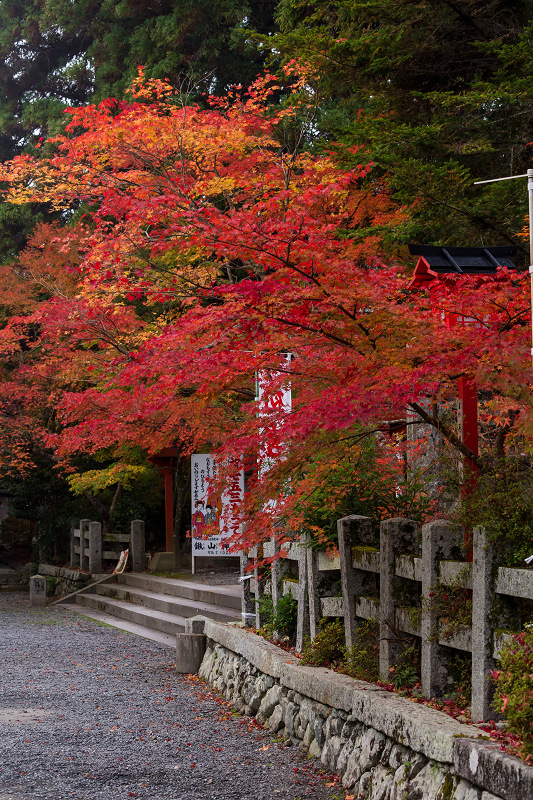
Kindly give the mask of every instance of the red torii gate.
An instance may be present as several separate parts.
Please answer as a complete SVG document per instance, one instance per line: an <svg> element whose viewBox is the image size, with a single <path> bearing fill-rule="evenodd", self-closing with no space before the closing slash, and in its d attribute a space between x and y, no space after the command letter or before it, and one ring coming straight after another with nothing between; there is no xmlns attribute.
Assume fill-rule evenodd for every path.
<svg viewBox="0 0 533 800"><path fill-rule="evenodd" d="M484 247L443 247L412 244L408 246L411 254L420 256L408 288L420 287L429 288L432 307L436 308L439 299L448 294L451 282L447 280L447 275L480 275L497 277L498 267L516 268L510 257L516 256L517 246ZM479 453L478 438L477 388L474 379L468 376L462 376L458 382L461 424L461 441L476 457ZM477 465L471 460L466 458L464 493L469 494L475 486L479 472ZM450 329L457 325L469 325L469 319L463 316L447 313L442 322Z"/></svg>

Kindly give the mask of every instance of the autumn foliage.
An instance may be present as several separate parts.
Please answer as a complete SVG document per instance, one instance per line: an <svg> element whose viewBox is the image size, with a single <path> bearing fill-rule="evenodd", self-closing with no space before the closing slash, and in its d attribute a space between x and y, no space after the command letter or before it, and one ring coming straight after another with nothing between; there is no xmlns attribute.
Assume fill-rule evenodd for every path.
<svg viewBox="0 0 533 800"><path fill-rule="evenodd" d="M223 458L244 458L253 466L262 447L281 448L282 454L269 471L251 472L245 540L249 544L269 534L281 518L285 537L299 529L301 501L321 487L326 475L361 446L369 431L384 431L387 420L404 419L408 405L424 396L443 403L455 398L457 376L474 375L481 391L487 391L484 413L493 424L505 426L511 412L516 428L529 436L532 423L529 345L529 298L527 277L502 271L496 280L457 277L438 308L432 308L426 293L408 289L411 266L402 261L402 254L384 250L384 234L403 224L410 210L393 203L384 175L375 175L361 148L357 168L343 170L332 153L312 153L293 145L305 108L305 84L288 71L296 93L283 109L271 102L278 87L271 76L263 77L244 97L237 86L225 100L212 100L207 109L189 104L166 83L137 78L130 99L72 109L66 135L53 140L55 154L42 160L23 155L4 165L0 175L11 203L44 203L62 213L66 225L42 229L16 265L2 274L3 287L15 280L8 323L2 332L1 347L9 369L1 386L19 409L11 418L6 397L1 408L21 437L21 465L24 438L32 427L31 401L23 396L28 386L42 407L53 409L54 425L40 415L39 432L67 468L75 454L138 444L152 452L175 442L184 453L216 447ZM290 415L279 409L258 417L254 378L260 371L271 394L290 382L294 402ZM443 313L464 314L470 322L448 331L441 323ZM21 327L32 332L23 363L18 363ZM399 459L387 457L387 463L402 473ZM277 505L264 505L268 497L277 497Z"/></svg>

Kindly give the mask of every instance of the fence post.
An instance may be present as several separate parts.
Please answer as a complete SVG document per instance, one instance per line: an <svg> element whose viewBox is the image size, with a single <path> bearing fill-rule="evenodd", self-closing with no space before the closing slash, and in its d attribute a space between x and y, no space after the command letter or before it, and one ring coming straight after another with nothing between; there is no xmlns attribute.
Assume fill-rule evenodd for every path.
<svg viewBox="0 0 533 800"><path fill-rule="evenodd" d="M86 552L87 539L89 535L90 519L82 519L80 522L80 569L83 571L89 571L89 558Z"/></svg>
<svg viewBox="0 0 533 800"><path fill-rule="evenodd" d="M309 634L312 642L316 636L321 614L320 601L317 586L318 581L317 566L317 553L310 547L306 546L308 586L309 610ZM308 540L311 538L307 535Z"/></svg>
<svg viewBox="0 0 533 800"><path fill-rule="evenodd" d="M131 532L130 541L132 564L132 568L133 572L144 572L146 564L145 563L145 524L143 520L133 520L131 523Z"/></svg>
<svg viewBox="0 0 533 800"><path fill-rule="evenodd" d="M393 518L382 521L380 527L380 637L379 668L381 680L386 682L390 681L390 668L396 664L403 648L400 642L395 640L395 597L401 581L396 575L396 557L404 553L416 553L418 546L417 534L419 528L414 521L403 518Z"/></svg>
<svg viewBox="0 0 533 800"><path fill-rule="evenodd" d="M455 539L454 530L451 524L444 520L438 520L422 526L422 598L421 621L421 667L422 693L428 698L435 697L442 693L445 686L446 676L445 664L441 654L438 639L438 617L435 613L430 594L438 580L439 560L450 558Z"/></svg>
<svg viewBox="0 0 533 800"><path fill-rule="evenodd" d="M494 589L493 552L484 528L476 527L473 532L472 595L472 684L471 714L473 722L480 722L494 717L494 711L491 706L493 687L489 672L494 668L492 619L494 612L495 593Z"/></svg>
<svg viewBox="0 0 533 800"><path fill-rule="evenodd" d="M337 524L340 559L343 607L346 643L346 648L353 646L357 624L355 619L356 605L356 594L361 593L361 583L363 579L358 575L359 571L353 568L352 547L357 544L372 544L372 524L370 518L357 515L351 515L338 520Z"/></svg>
<svg viewBox="0 0 533 800"><path fill-rule="evenodd" d="M89 571L93 574L97 574L102 572L102 540L101 523L97 522L90 522L89 529Z"/></svg>
<svg viewBox="0 0 533 800"><path fill-rule="evenodd" d="M307 550L308 549L300 544L298 559L298 599L297 622L296 644L295 648L297 652L302 652L304 647L306 637L309 636L309 613L308 590Z"/></svg>
<svg viewBox="0 0 533 800"><path fill-rule="evenodd" d="M254 562L253 574L255 585L255 600L254 604L255 616L255 626L257 629L261 628L262 623L259 603L260 599L263 595L264 582L257 562L263 558L262 547L261 545L257 545L250 550L250 553Z"/></svg>
<svg viewBox="0 0 533 800"><path fill-rule="evenodd" d="M253 575L249 570L249 566L252 560L249 556L247 552L243 552L240 557L240 568L241 576L247 578L241 582L242 590L241 600L242 620L246 627L252 627L252 617L255 621L255 602L250 586Z"/></svg>
<svg viewBox="0 0 533 800"><path fill-rule="evenodd" d="M274 559L271 563L271 593L273 608L276 609L279 600L282 593L280 589L280 565L278 556L279 552L279 544L275 535L271 539Z"/></svg>
<svg viewBox="0 0 533 800"><path fill-rule="evenodd" d="M72 526L70 530L70 566L73 568L77 566L79 562L78 563L77 555L75 551L76 543L75 528ZM80 544L80 550L81 548L81 542Z"/></svg>

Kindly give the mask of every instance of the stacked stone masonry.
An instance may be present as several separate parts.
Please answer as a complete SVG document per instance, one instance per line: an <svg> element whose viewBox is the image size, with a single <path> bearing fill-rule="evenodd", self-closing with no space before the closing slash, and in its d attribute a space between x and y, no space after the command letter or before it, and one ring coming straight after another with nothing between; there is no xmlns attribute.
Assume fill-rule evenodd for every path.
<svg viewBox="0 0 533 800"><path fill-rule="evenodd" d="M490 742L481 740L479 729L461 724L443 714L382 690L377 686L348 678L328 670L301 666L297 659L249 632L206 620L207 649L199 671L200 676L221 693L244 715L253 716L288 744L299 746L321 761L325 768L341 776L343 786L352 792L357 800L531 800L533 796L533 768L503 753Z"/></svg>

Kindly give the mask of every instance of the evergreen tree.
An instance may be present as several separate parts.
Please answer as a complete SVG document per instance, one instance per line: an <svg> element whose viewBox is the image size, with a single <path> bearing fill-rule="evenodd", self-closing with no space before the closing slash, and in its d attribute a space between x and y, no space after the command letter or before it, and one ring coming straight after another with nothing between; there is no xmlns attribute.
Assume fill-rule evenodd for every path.
<svg viewBox="0 0 533 800"><path fill-rule="evenodd" d="M521 0L349 0L280 0L277 15L280 31L271 41L275 60L290 60L297 55L314 69L320 110L319 129L325 140L369 147L371 157L390 176L397 201L416 205L405 227L397 232L397 243L415 240L445 244L524 243L516 236L522 227L527 209L525 186L519 181L495 185L484 190L472 186L473 178L490 178L524 172L530 162L529 142L533 139L533 82L531 78L531 4Z"/></svg>

